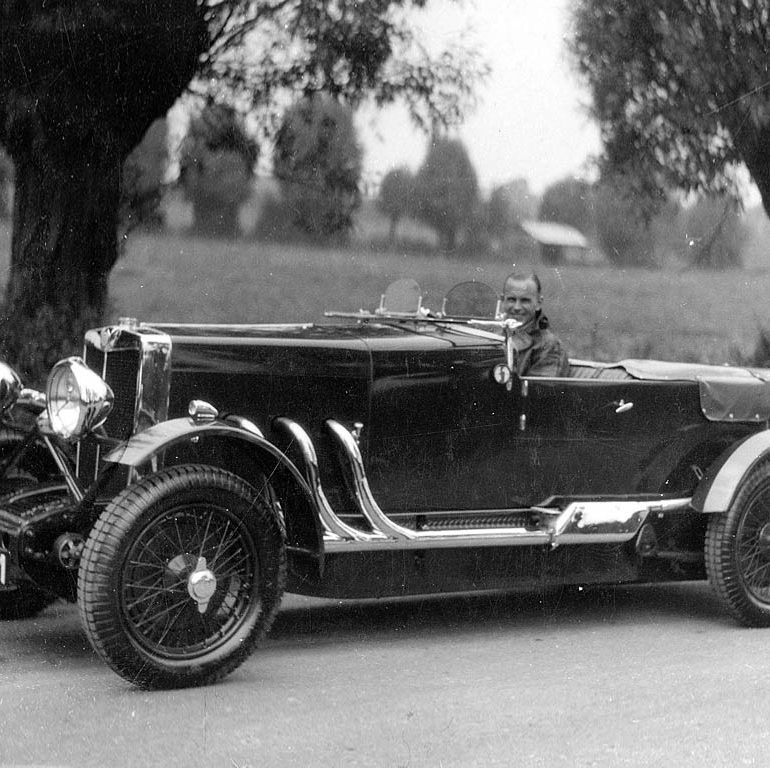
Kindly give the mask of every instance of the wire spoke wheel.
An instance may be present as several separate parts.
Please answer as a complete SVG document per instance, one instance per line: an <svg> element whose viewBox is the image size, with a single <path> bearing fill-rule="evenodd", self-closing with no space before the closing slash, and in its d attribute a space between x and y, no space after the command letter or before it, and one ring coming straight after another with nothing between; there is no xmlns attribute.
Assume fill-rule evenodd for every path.
<svg viewBox="0 0 770 768"><path fill-rule="evenodd" d="M271 624L279 606L285 577L285 549L282 526L266 492L261 494L238 477L220 469L187 464L150 475L125 490L103 511L86 545L80 567L78 599L83 623L94 648L118 673L140 686L155 688L206 684L223 676L242 663Z"/></svg>
<svg viewBox="0 0 770 768"><path fill-rule="evenodd" d="M199 505L195 507L174 508L139 534L128 553L123 572L121 597L127 628L136 641L156 653L178 658L206 651L226 638L248 613L251 603L258 598L259 565L256 556L257 548L246 526L232 516L228 508L212 505ZM194 585L204 581L211 585L213 592L204 599L197 597ZM196 574L205 573L205 578L196 579Z"/></svg>
<svg viewBox="0 0 770 768"><path fill-rule="evenodd" d="M749 501L746 512L740 521L737 528L735 546L736 565L745 588L755 600L770 604L770 504L770 488L765 488Z"/></svg>
<svg viewBox="0 0 770 768"><path fill-rule="evenodd" d="M765 460L754 467L743 481L728 511L711 517L707 530L705 555L709 580L731 614L747 626L770 626L770 461Z"/></svg>

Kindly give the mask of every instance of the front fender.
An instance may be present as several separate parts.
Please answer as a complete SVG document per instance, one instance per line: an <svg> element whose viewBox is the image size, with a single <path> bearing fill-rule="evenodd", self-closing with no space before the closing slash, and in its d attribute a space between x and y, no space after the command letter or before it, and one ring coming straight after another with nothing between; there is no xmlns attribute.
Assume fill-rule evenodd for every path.
<svg viewBox="0 0 770 768"><path fill-rule="evenodd" d="M220 468L236 472L248 482L255 482L250 475L259 472L263 478L267 478L279 496L285 516L290 544L317 556L321 554L323 533L319 515L308 484L293 462L279 449L256 431L242 428L235 423L217 421L198 425L190 418L178 418L159 423L133 436L127 441L104 456L105 464L137 469L159 458L158 467L188 461L210 463L200 459L174 459L174 452L186 457L191 452L186 448L215 449L219 446L229 448L231 457L236 455L240 462L240 468L234 468L220 458L212 461ZM212 457L219 455L216 450L211 450Z"/></svg>
<svg viewBox="0 0 770 768"><path fill-rule="evenodd" d="M760 460L770 456L770 430L764 430L748 437L727 449L708 470L696 489L691 502L693 508L700 512L707 513L724 512L729 508L745 477Z"/></svg>
<svg viewBox="0 0 770 768"><path fill-rule="evenodd" d="M203 438L234 438L261 447L280 461L293 468L298 480L304 484L304 480L292 463L284 454L265 438L228 423L217 421L200 424L196 423L190 418L177 418L161 422L134 435L127 441L111 451L104 458L104 462L124 465L130 467L139 467L161 453L180 444Z"/></svg>

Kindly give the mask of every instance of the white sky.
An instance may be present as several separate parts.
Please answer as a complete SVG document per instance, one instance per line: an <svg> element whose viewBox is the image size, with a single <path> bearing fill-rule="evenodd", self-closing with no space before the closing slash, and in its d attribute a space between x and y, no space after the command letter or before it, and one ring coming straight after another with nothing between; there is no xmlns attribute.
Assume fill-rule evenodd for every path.
<svg viewBox="0 0 770 768"><path fill-rule="evenodd" d="M569 66L563 39L567 29L569 0L468 0L460 11L445 0L433 0L424 16L426 33L440 42L458 34L469 19L481 52L493 70L481 93L479 106L459 132L473 163L483 190L515 178L527 178L534 192L540 193L548 185L571 174L579 174L584 170L587 157L599 150L598 128L588 118L584 108L589 98ZM416 171L425 156L426 138L412 127L403 108L389 109L359 116L359 127L365 150L365 177L380 177L394 166L405 165Z"/></svg>

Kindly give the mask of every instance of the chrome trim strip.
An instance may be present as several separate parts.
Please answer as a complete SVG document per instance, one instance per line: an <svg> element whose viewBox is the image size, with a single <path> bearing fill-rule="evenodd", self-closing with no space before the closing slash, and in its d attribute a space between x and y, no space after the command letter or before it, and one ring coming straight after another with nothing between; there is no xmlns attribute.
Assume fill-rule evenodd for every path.
<svg viewBox="0 0 770 768"><path fill-rule="evenodd" d="M324 539L324 548L327 553L351 552L379 550L415 550L497 546L530 546L537 545L546 546L551 544L552 538L547 531L533 531L520 528L501 528L497 529L478 529L452 530L439 532L411 531L413 538L387 538L382 540L358 541Z"/></svg>
<svg viewBox="0 0 770 768"><path fill-rule="evenodd" d="M319 514L320 521L325 532L324 538L330 541L348 539L358 542L363 542L371 540L381 540L385 538L383 533L376 529L371 533L364 532L348 525L339 518L333 510L326 497L321 484L317 455L311 439L305 430L296 422L286 417L278 417L272 421L273 427L287 434L297 447L302 458L302 471L311 490L315 504Z"/></svg>

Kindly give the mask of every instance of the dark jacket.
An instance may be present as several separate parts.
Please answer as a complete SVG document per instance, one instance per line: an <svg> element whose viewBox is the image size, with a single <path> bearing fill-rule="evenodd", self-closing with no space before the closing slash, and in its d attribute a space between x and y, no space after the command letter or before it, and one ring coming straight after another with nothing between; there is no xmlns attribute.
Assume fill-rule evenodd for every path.
<svg viewBox="0 0 770 768"><path fill-rule="evenodd" d="M520 376L567 376L569 372L569 363L568 356L557 336L548 329L548 319L540 314L532 323L519 329L514 336L514 341L517 351L517 371Z"/></svg>

